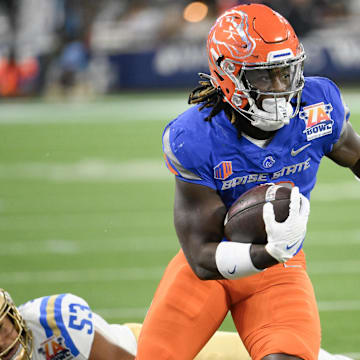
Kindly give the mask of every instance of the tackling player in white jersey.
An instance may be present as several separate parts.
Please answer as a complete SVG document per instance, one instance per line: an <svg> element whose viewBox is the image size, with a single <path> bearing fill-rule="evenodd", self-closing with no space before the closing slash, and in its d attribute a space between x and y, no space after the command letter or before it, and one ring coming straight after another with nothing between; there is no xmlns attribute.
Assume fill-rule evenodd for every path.
<svg viewBox="0 0 360 360"><path fill-rule="evenodd" d="M136 338L128 326L111 325L98 315L92 312L86 301L81 298L71 294L65 294L42 297L30 301L16 308L9 294L0 288L0 360L87 360L108 360L112 359L123 360L133 360L136 350Z"/></svg>
<svg viewBox="0 0 360 360"><path fill-rule="evenodd" d="M8 293L0 288L0 360L116 360L135 360L138 336L141 328L141 324L110 325L101 317L92 311L84 299L69 293L38 298L16 307ZM231 332L218 331L197 356L195 360L251 360L241 341L237 333ZM321 349L318 360L350 360L342 356L334 356Z"/></svg>

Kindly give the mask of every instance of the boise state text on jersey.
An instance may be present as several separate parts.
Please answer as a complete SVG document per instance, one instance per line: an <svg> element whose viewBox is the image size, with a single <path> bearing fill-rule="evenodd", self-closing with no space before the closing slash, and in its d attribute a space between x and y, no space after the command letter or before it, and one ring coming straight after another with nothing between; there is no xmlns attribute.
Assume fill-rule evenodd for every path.
<svg viewBox="0 0 360 360"><path fill-rule="evenodd" d="M330 152L334 144L339 139L344 122L349 116L338 89L334 83L327 79L318 77L305 78L305 85L302 95L302 105L298 114L295 118L291 119L290 124L279 129L269 144L264 149L258 146L244 136L239 139L236 130L222 111L209 122L203 121L211 110L206 108L198 112L199 106L194 106L180 115L165 128L163 136L163 148L166 164L170 171L182 180L204 185L216 189L228 209L234 201L243 193L249 189L262 183L271 182L279 183L286 182L298 186L303 194L309 198L316 181L316 176L320 162L323 156Z"/></svg>

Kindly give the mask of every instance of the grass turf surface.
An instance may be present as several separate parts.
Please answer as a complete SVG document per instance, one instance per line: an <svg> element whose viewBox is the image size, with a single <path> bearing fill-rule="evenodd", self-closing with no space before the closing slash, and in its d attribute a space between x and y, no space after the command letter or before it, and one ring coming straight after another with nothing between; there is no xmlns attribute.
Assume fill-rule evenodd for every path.
<svg viewBox="0 0 360 360"><path fill-rule="evenodd" d="M111 322L142 321L165 266L179 247L172 224L173 178L162 163L161 134L166 123L187 107L185 93L172 94L127 94L84 102L50 103L38 101L2 103L0 118L0 220L1 263L0 286L9 290L17 304L34 297L64 292L72 292L85 298L93 309ZM360 262L360 228L359 224L360 184L356 183L351 173L325 159L320 169L318 184L313 194L311 214L305 248L307 254L309 273L314 285L319 305L323 334L323 347L332 352L360 353L360 289L359 284ZM354 104L351 118L354 128L360 131L360 108L356 105L357 92L348 95ZM225 330L234 330L231 320L228 316L221 328Z"/></svg>

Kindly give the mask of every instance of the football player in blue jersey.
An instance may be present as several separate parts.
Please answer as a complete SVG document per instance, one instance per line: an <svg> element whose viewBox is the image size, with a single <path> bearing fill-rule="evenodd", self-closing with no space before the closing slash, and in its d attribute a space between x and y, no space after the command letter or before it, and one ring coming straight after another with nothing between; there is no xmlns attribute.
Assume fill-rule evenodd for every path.
<svg viewBox="0 0 360 360"><path fill-rule="evenodd" d="M175 228L182 248L169 264L156 292L139 337L137 359L193 359L220 325L229 310L239 335L253 360L317 359L320 347L321 333L317 306L311 282L306 272L306 264L302 245L305 237L309 211L310 194L316 183L316 176L321 159L326 156L341 166L348 168L360 178L360 138L349 123L349 112L336 85L326 78L316 77L303 78L305 52L291 26L285 18L268 7L260 4L249 4L234 7L220 16L210 30L207 46L210 75L204 75L199 87L190 93L189 102L194 105L166 126L163 136L163 148L167 167L176 176L174 214ZM267 245L259 245L230 242L224 239L224 218L229 207L239 196L252 187L269 182L290 184L292 188L289 215L284 223L276 223L271 203L264 205L263 214L267 235Z"/></svg>

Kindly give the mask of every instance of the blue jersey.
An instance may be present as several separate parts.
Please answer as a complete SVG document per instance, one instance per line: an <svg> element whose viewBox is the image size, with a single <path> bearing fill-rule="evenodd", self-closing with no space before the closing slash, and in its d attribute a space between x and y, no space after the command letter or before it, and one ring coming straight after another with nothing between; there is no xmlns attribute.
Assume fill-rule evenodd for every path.
<svg viewBox="0 0 360 360"><path fill-rule="evenodd" d="M269 144L264 148L260 147L243 136L239 138L236 128L232 125L223 111L216 115L210 122L204 120L212 110L208 108L199 111L199 106L193 106L167 125L163 134L163 148L166 164L171 172L175 174L181 180L207 186L217 191L227 208L244 192L257 185L270 182L275 183L289 182L299 187L301 193L310 199L310 194L316 182L316 177L321 159L332 150L333 145L338 141L344 122L350 116L343 102L339 90L335 84L328 79L317 77L306 78L301 100L302 105L297 116L290 120L290 124L279 129Z"/></svg>

